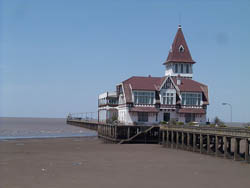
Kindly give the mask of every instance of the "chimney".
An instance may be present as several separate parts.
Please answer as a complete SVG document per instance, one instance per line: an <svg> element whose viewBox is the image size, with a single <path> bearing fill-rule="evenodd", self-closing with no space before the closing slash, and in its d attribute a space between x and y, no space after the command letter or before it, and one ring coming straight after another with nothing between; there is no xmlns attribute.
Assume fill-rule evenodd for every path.
<svg viewBox="0 0 250 188"><path fill-rule="evenodd" d="M180 73L177 77L177 85L181 85L181 80Z"/></svg>

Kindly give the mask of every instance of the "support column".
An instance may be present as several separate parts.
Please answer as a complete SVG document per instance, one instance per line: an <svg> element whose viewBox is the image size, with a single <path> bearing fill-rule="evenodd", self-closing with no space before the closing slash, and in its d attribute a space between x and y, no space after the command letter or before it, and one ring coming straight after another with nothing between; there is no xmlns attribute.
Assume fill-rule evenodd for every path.
<svg viewBox="0 0 250 188"><path fill-rule="evenodd" d="M171 140L171 148L174 148L174 131L172 131Z"/></svg>
<svg viewBox="0 0 250 188"><path fill-rule="evenodd" d="M169 131L167 129L166 136L166 146L169 147L169 142L170 144L169 139L170 139L169 136Z"/></svg>
<svg viewBox="0 0 250 188"><path fill-rule="evenodd" d="M215 155L218 156L219 156L219 150L218 145L219 147L219 138L216 134L215 137Z"/></svg>
<svg viewBox="0 0 250 188"><path fill-rule="evenodd" d="M204 152L203 151L203 136L204 135L200 134L200 153Z"/></svg>
<svg viewBox="0 0 250 188"><path fill-rule="evenodd" d="M224 154L224 158L227 158L228 156L228 145L227 138L225 135L223 138L223 146Z"/></svg>
<svg viewBox="0 0 250 188"><path fill-rule="evenodd" d="M211 144L210 135L207 135L207 154L211 154Z"/></svg>
<svg viewBox="0 0 250 188"><path fill-rule="evenodd" d="M164 148L166 144L165 137L165 131L163 129L162 134L162 144Z"/></svg>
<svg viewBox="0 0 250 188"><path fill-rule="evenodd" d="M234 142L233 140L234 144L234 160L239 160L239 147L240 143L239 145L240 139L238 138L234 138Z"/></svg>
<svg viewBox="0 0 250 188"><path fill-rule="evenodd" d="M245 161L248 162L249 162L249 142L247 138L243 141L245 141Z"/></svg>
<svg viewBox="0 0 250 188"><path fill-rule="evenodd" d="M196 134L194 132L193 137L193 150L195 153L196 149Z"/></svg>
<svg viewBox="0 0 250 188"><path fill-rule="evenodd" d="M185 140L185 134L186 133L182 132L182 149L185 149L185 142L184 144Z"/></svg>
<svg viewBox="0 0 250 188"><path fill-rule="evenodd" d="M116 140L117 136L117 126L115 124L114 131L114 137Z"/></svg>
<svg viewBox="0 0 250 188"><path fill-rule="evenodd" d="M130 127L128 125L127 135L127 139L131 138L130 137Z"/></svg>
<svg viewBox="0 0 250 188"><path fill-rule="evenodd" d="M232 149L231 146L231 142L232 138L230 137L226 138L229 140L227 140L228 144L228 152L230 155L231 158Z"/></svg>
<svg viewBox="0 0 250 188"><path fill-rule="evenodd" d="M177 130L176 135L176 147L178 150L179 146L179 132Z"/></svg>
<svg viewBox="0 0 250 188"><path fill-rule="evenodd" d="M112 128L112 138L116 137L115 136L114 131L115 127L113 125Z"/></svg>
<svg viewBox="0 0 250 188"><path fill-rule="evenodd" d="M187 150L190 150L190 134L191 133L187 132Z"/></svg>

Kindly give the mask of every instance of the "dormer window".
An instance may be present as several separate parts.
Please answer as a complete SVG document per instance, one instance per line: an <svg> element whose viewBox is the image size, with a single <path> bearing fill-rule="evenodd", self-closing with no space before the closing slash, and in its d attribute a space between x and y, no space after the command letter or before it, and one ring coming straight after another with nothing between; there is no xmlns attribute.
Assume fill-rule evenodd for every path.
<svg viewBox="0 0 250 188"><path fill-rule="evenodd" d="M182 52L180 53L184 52L184 48L181 44L180 46L179 48L179 52Z"/></svg>

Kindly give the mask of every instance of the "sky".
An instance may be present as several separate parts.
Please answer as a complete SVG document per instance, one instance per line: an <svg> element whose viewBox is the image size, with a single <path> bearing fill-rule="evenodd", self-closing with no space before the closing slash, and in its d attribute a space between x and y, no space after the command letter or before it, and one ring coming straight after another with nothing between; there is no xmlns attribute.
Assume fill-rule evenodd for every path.
<svg viewBox="0 0 250 188"><path fill-rule="evenodd" d="M0 0L0 116L9 117L66 117L69 112L96 112L98 95L106 91L114 91L117 84L132 76L164 76L165 68L162 64L166 59L179 24L181 24L183 32L193 59L197 62L194 66L194 79L209 86L210 103L207 116L211 121L216 115L224 121L230 121L230 111L229 106L223 106L222 102L230 103L233 108L233 121L242 122L250 122L250 51L250 21L250 1L223 0L219 1L213 0L209 1L195 0L184 1L152 0L68 0L21 0Z"/></svg>

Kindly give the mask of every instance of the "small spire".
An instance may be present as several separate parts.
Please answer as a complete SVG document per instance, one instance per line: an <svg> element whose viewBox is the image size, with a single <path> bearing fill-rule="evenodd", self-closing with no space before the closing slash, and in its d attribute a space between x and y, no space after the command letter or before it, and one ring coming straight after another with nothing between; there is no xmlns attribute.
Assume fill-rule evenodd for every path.
<svg viewBox="0 0 250 188"><path fill-rule="evenodd" d="M182 28L180 24L179 23L178 28L182 29L180 28Z"/></svg>

